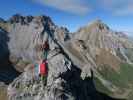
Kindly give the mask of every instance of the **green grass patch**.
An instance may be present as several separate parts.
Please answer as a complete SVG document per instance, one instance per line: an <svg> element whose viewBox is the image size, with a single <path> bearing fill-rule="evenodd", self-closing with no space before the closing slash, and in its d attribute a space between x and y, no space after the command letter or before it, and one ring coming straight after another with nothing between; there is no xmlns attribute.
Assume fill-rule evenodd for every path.
<svg viewBox="0 0 133 100"><path fill-rule="evenodd" d="M95 86L97 90L103 93L111 94L113 93L109 90L107 90L109 89L105 87L97 77L94 77L93 81L94 81Z"/></svg>
<svg viewBox="0 0 133 100"><path fill-rule="evenodd" d="M102 76L104 79L108 80L114 84L115 85L121 88L128 88L129 83L130 84L133 84L133 80L132 76L133 72L133 65L127 64L121 64L121 66L119 72L117 72L112 69L108 66L102 66L102 70L99 70L99 72Z"/></svg>

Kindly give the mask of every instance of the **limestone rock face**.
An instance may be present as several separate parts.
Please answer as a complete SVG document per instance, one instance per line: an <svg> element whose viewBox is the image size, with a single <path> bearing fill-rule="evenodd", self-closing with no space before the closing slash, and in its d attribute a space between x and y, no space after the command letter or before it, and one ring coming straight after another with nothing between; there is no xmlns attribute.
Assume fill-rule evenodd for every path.
<svg viewBox="0 0 133 100"><path fill-rule="evenodd" d="M0 26L4 29L5 29L8 34L9 32L8 37L10 41L7 44L8 48L10 52L10 53L9 57L11 62L16 66L17 66L17 69L22 72L24 70L24 66L25 66L32 61L33 62L37 60L38 58L37 56L39 52L38 53L38 49L39 45L43 44L47 39L49 43L51 49L53 49L58 46L54 42L56 38L57 41L57 39L63 42L63 41L67 41L65 40L69 39L69 33L67 29L65 28L61 28L55 25L49 17L45 16L35 16L37 17L29 16L22 16L18 14L16 14L7 21L5 22L1 22ZM6 52L5 49L4 52Z"/></svg>

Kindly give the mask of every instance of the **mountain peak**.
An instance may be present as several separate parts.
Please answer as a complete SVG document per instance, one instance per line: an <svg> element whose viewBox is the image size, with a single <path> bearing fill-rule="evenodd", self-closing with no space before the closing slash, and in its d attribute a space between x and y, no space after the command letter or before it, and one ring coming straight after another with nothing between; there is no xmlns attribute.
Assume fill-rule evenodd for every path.
<svg viewBox="0 0 133 100"><path fill-rule="evenodd" d="M93 38L96 37L100 37L98 36L104 35L110 33L110 29L106 24L101 21L103 20L98 19L93 21L88 25L87 25L84 27L82 27L78 30L76 35L75 36L76 39L87 40L88 40L88 37L92 36L95 36ZM89 39L91 40L92 38L92 37Z"/></svg>
<svg viewBox="0 0 133 100"><path fill-rule="evenodd" d="M99 30L109 30L109 28L102 20L98 19L97 19L93 21L92 21L90 25L89 26L89 27L94 28L98 27Z"/></svg>
<svg viewBox="0 0 133 100"><path fill-rule="evenodd" d="M96 19L91 22L97 24L100 23L98 24L102 23L101 24L103 23L101 19Z"/></svg>

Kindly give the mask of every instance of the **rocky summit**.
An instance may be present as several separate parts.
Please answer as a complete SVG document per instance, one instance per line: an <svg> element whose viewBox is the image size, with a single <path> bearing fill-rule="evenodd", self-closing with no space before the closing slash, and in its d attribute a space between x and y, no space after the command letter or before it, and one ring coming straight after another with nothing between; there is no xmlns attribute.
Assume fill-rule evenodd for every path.
<svg viewBox="0 0 133 100"><path fill-rule="evenodd" d="M6 20L0 19L0 80L2 85L0 85L0 100L64 100L132 100L133 96L133 79L131 76L133 72L133 43L124 33L120 32L116 32L112 30L105 24L100 20L96 20L85 26L81 28L75 33L70 33L67 28L58 26L52 21L50 17L46 16L24 16L17 14ZM37 63L39 59L37 55L42 54L39 50L39 45L44 43L47 39L49 46L49 50L47 58L48 68L48 73L45 84L42 82L39 76L37 78L33 79L34 74L33 70L32 65Z"/></svg>

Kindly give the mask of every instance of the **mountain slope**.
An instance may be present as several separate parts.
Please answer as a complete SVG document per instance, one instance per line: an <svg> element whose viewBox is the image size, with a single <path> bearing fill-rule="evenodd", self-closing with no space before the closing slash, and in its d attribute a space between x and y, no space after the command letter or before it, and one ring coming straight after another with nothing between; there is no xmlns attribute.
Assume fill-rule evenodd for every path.
<svg viewBox="0 0 133 100"><path fill-rule="evenodd" d="M133 93L132 88L133 90L131 83L132 85L133 80L131 77L133 70L132 54L131 51L133 47L133 42L129 40L127 36L122 33L112 31L108 26L101 21L99 20L97 20L93 22L88 26L82 27L75 35L71 42L66 45L71 45L71 46L75 52L76 50L77 52L76 54L72 53L73 54L77 57L77 54L79 55L79 60L84 59L82 60L86 63L83 66L87 64L89 66L95 71L96 80L94 80L98 90L108 94L111 96L118 98L129 98L129 95ZM86 75L90 72L86 69L89 69L89 67L83 67L82 70L83 70L85 75ZM106 87L106 90L103 90L103 88L105 89ZM100 88L99 86L100 84Z"/></svg>
<svg viewBox="0 0 133 100"><path fill-rule="evenodd" d="M131 100L133 92L133 87L132 85L133 81L131 77L133 71L132 58L133 53L132 52L133 43L129 40L127 36L122 33L113 31L105 24L101 21L97 20L86 26L81 28L77 31L73 37L66 28L59 27L53 23L51 19L47 16L22 16L17 14L10 18L9 20L0 22L0 27L8 33L9 40L6 45L9 50L8 59L12 64L14 69L15 67L18 71L23 73L19 77L15 78L12 83L8 86L8 91L9 100L118 100L112 98L115 98ZM48 74L46 87L40 80L33 81L33 72L31 66L37 62L38 62L38 55L43 54L38 49L40 44L43 44L47 39L50 47L48 55ZM0 42L3 43L3 41Z"/></svg>

